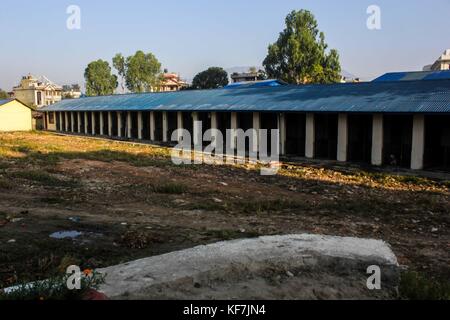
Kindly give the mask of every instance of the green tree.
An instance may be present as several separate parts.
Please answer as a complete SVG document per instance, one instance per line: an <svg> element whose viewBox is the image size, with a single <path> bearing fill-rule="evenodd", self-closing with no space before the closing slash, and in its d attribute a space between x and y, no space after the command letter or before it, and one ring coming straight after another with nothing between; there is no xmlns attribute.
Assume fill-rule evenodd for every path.
<svg viewBox="0 0 450 320"><path fill-rule="evenodd" d="M206 70L199 73L194 77L192 85L193 89L214 89L219 88L225 86L229 83L228 79L228 75L226 71L222 68L218 67L211 67Z"/></svg>
<svg viewBox="0 0 450 320"><path fill-rule="evenodd" d="M113 66L117 71L117 72L121 79L120 83L123 93L125 90L125 80L127 71L127 67L125 59L123 55L119 53L117 54L116 54L112 61L113 61Z"/></svg>
<svg viewBox="0 0 450 320"><path fill-rule="evenodd" d="M110 66L108 62L101 59L90 63L85 70L84 76L86 81L86 94L89 96L93 96L113 94L118 85L117 76L112 74Z"/></svg>
<svg viewBox="0 0 450 320"><path fill-rule="evenodd" d="M8 99L9 97L7 92L2 90L1 88L0 91L0 100Z"/></svg>
<svg viewBox="0 0 450 320"><path fill-rule="evenodd" d="M318 24L312 13L306 10L299 11L292 11L286 18L286 28L281 32L277 41L273 44L269 45L268 54L263 63L267 73L268 77L282 80L286 82L295 84L316 83L328 83L339 82L341 77L340 74L341 70L338 53L334 48L327 53L328 46L325 42L325 37L323 33L318 30Z"/></svg>
<svg viewBox="0 0 450 320"><path fill-rule="evenodd" d="M162 79L161 68L161 64L152 53L145 53L141 51L137 51L135 55L131 56L126 59L126 85L129 90L136 93L147 92L151 91L159 86Z"/></svg>

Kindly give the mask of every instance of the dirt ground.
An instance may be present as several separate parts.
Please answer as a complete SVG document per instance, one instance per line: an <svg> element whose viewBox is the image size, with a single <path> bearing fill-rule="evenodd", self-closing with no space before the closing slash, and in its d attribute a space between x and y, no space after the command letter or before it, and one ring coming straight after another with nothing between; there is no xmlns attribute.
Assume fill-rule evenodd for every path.
<svg viewBox="0 0 450 320"><path fill-rule="evenodd" d="M168 252L223 240L264 235L308 233L383 239L391 245L401 264L430 278L442 281L450 280L450 182L443 179L434 180L409 176L372 172L354 167L338 167L320 163L284 165L277 176L261 176L255 168L243 166L194 165L174 166L170 160L168 149L156 147L43 133L0 133L0 288L20 282L45 278L62 271L69 265L77 264L85 268L97 268ZM74 239L56 239L49 236L58 231L78 231L82 234Z"/></svg>

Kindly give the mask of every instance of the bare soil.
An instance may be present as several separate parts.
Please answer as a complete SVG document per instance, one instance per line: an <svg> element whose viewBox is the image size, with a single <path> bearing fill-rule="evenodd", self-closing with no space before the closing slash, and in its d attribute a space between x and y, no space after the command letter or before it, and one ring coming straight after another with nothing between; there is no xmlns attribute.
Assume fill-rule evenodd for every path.
<svg viewBox="0 0 450 320"><path fill-rule="evenodd" d="M278 176L261 176L258 170L250 166L228 166L208 165L176 166L171 163L168 150L164 148L41 133L0 134L0 288L20 282L45 278L62 271L69 265L77 264L85 268L105 267L136 259L223 240L264 235L308 233L383 239L391 245L401 264L439 281L450 279L450 194L448 181L376 173L358 168L337 168L322 163L284 165ZM54 239L49 236L55 232L73 230L83 233L75 239Z"/></svg>

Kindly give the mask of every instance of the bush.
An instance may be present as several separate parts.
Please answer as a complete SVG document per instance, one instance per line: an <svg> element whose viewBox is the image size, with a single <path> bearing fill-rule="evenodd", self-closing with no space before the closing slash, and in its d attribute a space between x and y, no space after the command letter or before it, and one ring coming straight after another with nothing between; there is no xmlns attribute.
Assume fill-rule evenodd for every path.
<svg viewBox="0 0 450 320"><path fill-rule="evenodd" d="M185 185L174 183L166 183L164 184L154 185L151 187L152 191L156 193L169 194L182 194L186 192L187 192L187 188Z"/></svg>
<svg viewBox="0 0 450 320"><path fill-rule="evenodd" d="M425 278L416 272L406 272L402 274L399 289L400 299L417 300L450 300L450 285L447 281L439 282L433 280Z"/></svg>

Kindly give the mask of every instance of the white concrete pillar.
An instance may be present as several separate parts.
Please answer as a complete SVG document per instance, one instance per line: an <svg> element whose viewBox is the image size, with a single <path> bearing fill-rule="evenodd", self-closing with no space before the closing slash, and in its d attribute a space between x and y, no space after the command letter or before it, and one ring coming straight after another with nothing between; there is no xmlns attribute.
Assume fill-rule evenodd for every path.
<svg viewBox="0 0 450 320"><path fill-rule="evenodd" d="M108 112L108 136L112 136L113 126L112 112Z"/></svg>
<svg viewBox="0 0 450 320"><path fill-rule="evenodd" d="M184 129L183 118L183 113L181 112L177 112L177 129ZM180 130L177 137L178 141L181 141L182 139L182 133Z"/></svg>
<svg viewBox="0 0 450 320"><path fill-rule="evenodd" d="M127 112L126 124L127 128L127 138L132 138L132 117L131 112Z"/></svg>
<svg viewBox="0 0 450 320"><path fill-rule="evenodd" d="M231 149L236 149L237 146L235 145L237 144L235 131L238 129L238 121L237 114L236 112L232 112L231 115L231 129L233 133L231 137L230 136L231 140L230 143Z"/></svg>
<svg viewBox="0 0 450 320"><path fill-rule="evenodd" d="M104 121L103 112L99 112L98 115L100 118L100 135L102 135L103 137L104 133Z"/></svg>
<svg viewBox="0 0 450 320"><path fill-rule="evenodd" d="M155 140L155 115L153 111L151 111L150 114L149 120L150 140L153 141Z"/></svg>
<svg viewBox="0 0 450 320"><path fill-rule="evenodd" d="M82 125L81 116L81 112L77 112L77 119L78 127L77 129L78 133L82 133Z"/></svg>
<svg viewBox="0 0 450 320"><path fill-rule="evenodd" d="M337 160L342 162L346 162L347 160L348 148L348 118L347 114L339 114L338 117L338 133L337 154Z"/></svg>
<svg viewBox="0 0 450 320"><path fill-rule="evenodd" d="M162 123L163 135L163 142L168 142L168 116L167 112L162 112L162 119L163 125Z"/></svg>
<svg viewBox="0 0 450 320"><path fill-rule="evenodd" d="M418 114L413 116L413 129L412 142L411 165L411 169L416 170L422 170L424 165L425 136L425 116Z"/></svg>
<svg viewBox="0 0 450 320"><path fill-rule="evenodd" d="M279 149L280 155L285 155L286 153L286 114L282 113L281 112L278 116L278 124L279 134L280 144Z"/></svg>
<svg viewBox="0 0 450 320"><path fill-rule="evenodd" d="M202 132L196 132L198 131L198 127L197 129L195 123L197 121L199 121L199 116L197 112L192 112L193 130L193 137L192 137L194 145L200 145L202 141ZM200 138L200 142L199 140Z"/></svg>
<svg viewBox="0 0 450 320"><path fill-rule="evenodd" d="M69 114L68 112L64 112L65 124L65 131L68 132L69 132Z"/></svg>
<svg viewBox="0 0 450 320"><path fill-rule="evenodd" d="M313 113L309 113L307 114L306 115L306 122L305 143L305 156L308 158L314 158L315 154L315 120L314 115Z"/></svg>
<svg viewBox="0 0 450 320"><path fill-rule="evenodd" d="M218 121L217 112L212 112L211 115L211 129L218 129ZM211 138L215 141L216 137L214 131Z"/></svg>
<svg viewBox="0 0 450 320"><path fill-rule="evenodd" d="M85 126L84 131L85 134L89 134L88 129L88 112L84 112L85 124L84 122Z"/></svg>
<svg viewBox="0 0 450 320"><path fill-rule="evenodd" d="M373 114L372 137L372 150L371 161L372 165L379 166L383 165L383 145L384 135L383 114Z"/></svg>
<svg viewBox="0 0 450 320"><path fill-rule="evenodd" d="M260 117L260 113L258 112L253 112L253 127L254 131L253 136L253 151L255 152L259 152L259 132L261 124Z"/></svg>
<svg viewBox="0 0 450 320"><path fill-rule="evenodd" d="M137 118L138 124L138 139L142 140L143 138L143 121L142 112L138 112L138 120Z"/></svg>
<svg viewBox="0 0 450 320"><path fill-rule="evenodd" d="M70 112L71 124L71 132L74 133L75 133L75 116L74 112Z"/></svg>
<svg viewBox="0 0 450 320"><path fill-rule="evenodd" d="M118 132L117 136L120 137L122 137L122 114L121 112L117 112L117 124Z"/></svg>

